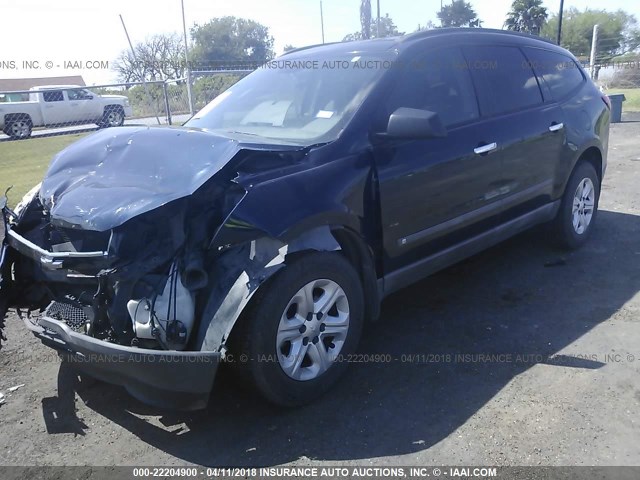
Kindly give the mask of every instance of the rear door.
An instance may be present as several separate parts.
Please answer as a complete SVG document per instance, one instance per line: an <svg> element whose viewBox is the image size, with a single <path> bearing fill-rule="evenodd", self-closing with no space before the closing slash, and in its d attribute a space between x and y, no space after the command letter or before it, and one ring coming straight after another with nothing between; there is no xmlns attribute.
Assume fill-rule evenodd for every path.
<svg viewBox="0 0 640 480"><path fill-rule="evenodd" d="M494 135L489 127L478 124L479 112L471 78L460 49L456 47L443 47L439 49L417 54L403 61L394 85L380 107L380 119L385 122L397 108L404 107L433 111L438 113L448 132L446 137L421 140L393 140L380 142L374 149L378 174L385 257L385 270L389 272L412 263L471 234L474 229L488 228L492 221L492 212L484 209L487 204L487 194L496 188L493 183L500 176L501 160L490 144Z"/></svg>
<svg viewBox="0 0 640 480"><path fill-rule="evenodd" d="M496 180L496 188L488 194L494 201L499 201L505 211L504 220L516 216L547 203L551 198L555 173L565 141L562 111L541 86L527 58L518 46L504 45L475 45L464 47L464 53L477 90L481 113L485 123L492 132L491 141L496 143L502 160L502 169Z"/></svg>
<svg viewBox="0 0 640 480"><path fill-rule="evenodd" d="M562 127L558 131L558 136L564 140L564 153L557 166L556 174L557 182L563 186L573 166L572 161L576 154L574 145L582 143L577 139L582 138L591 125L590 119L598 117L598 107L603 108L599 96L593 99L593 92L586 93L581 90L587 83L587 78L582 70L571 57L558 52L550 51L543 48L526 47L522 49L528 58L542 84L548 92L547 96L552 104L557 106L562 112ZM596 104L596 110L588 114L589 106Z"/></svg>
<svg viewBox="0 0 640 480"><path fill-rule="evenodd" d="M43 90L41 93L41 104L44 123L46 125L57 125L62 124L68 121L70 116L68 101L64 98L63 90Z"/></svg>

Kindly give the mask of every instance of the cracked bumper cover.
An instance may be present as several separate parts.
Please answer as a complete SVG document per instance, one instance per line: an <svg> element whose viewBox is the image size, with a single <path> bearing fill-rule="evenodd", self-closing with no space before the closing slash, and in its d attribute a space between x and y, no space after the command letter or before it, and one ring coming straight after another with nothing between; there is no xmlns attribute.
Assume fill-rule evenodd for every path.
<svg viewBox="0 0 640 480"><path fill-rule="evenodd" d="M30 319L24 318L25 325L46 345L58 350L80 371L88 375L106 382L123 386L130 394L142 402L163 408L194 410L206 407L215 376L221 357L220 352L200 352L153 350L122 346L97 339L74 331L62 322L43 316L36 325Z"/></svg>

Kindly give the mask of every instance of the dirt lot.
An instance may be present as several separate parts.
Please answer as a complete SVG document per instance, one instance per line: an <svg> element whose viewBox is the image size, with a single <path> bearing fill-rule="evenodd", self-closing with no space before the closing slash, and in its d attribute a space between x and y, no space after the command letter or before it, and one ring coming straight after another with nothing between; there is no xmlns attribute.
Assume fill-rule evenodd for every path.
<svg viewBox="0 0 640 480"><path fill-rule="evenodd" d="M613 125L610 157L597 228L591 241L582 251L566 254L548 247L541 231L527 233L394 295L385 302L381 321L370 328L361 346L362 353L388 353L397 359L390 363L354 363L346 378L331 393L313 405L295 410L277 410L236 389L228 379L219 376L208 410L195 413L171 413L148 408L129 397L121 388L99 383L84 384L12 316L7 320L9 340L0 352L0 389L7 397L0 409L0 457L3 465L178 465L182 464L227 465L329 464L372 465L640 465L640 427L638 417L640 396L640 122ZM421 354L425 357L402 362L405 354ZM8 387L25 384L12 394Z"/></svg>

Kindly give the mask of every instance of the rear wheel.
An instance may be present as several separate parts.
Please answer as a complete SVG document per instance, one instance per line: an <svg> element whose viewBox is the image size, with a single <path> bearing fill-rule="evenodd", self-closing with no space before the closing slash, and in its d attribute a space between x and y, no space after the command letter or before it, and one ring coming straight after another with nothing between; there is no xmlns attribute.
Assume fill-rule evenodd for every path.
<svg viewBox="0 0 640 480"><path fill-rule="evenodd" d="M593 165L586 161L578 164L570 178L563 196L561 206L554 223L555 236L561 247L571 249L576 249L582 246L587 240L594 226L597 214L600 191L600 180Z"/></svg>
<svg viewBox="0 0 640 480"><path fill-rule="evenodd" d="M295 260L278 273L258 291L231 337L230 345L234 361L232 365L238 376L270 402L283 406L295 406L309 403L327 391L345 371L348 362L342 360L356 350L362 332L363 314L363 293L358 275L346 259L337 253L312 253Z"/></svg>
<svg viewBox="0 0 640 480"><path fill-rule="evenodd" d="M22 139L30 137L32 132L32 124L31 120L28 115L23 115L25 116L15 117L8 120L4 131L7 135L14 139Z"/></svg>

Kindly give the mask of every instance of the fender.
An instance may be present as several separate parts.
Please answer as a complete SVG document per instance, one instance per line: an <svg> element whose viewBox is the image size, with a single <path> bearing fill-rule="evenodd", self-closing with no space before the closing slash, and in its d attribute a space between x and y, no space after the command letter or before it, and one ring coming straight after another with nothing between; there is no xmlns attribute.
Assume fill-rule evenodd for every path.
<svg viewBox="0 0 640 480"><path fill-rule="evenodd" d="M370 209L367 198L372 175L371 163L359 162L357 156L349 156L261 183L245 185L246 194L242 197L215 233L209 245L210 249L220 249L254 240L265 236L279 239L286 242L308 230L319 226L334 225L343 226L363 236L369 216L365 214L365 209Z"/></svg>
<svg viewBox="0 0 640 480"><path fill-rule="evenodd" d="M242 312L261 285L284 266L287 255L305 250L334 251L342 249L326 225L309 231L287 244L275 238L264 237L224 251L217 258L212 264L213 271L209 278L208 297L202 313L194 346L196 350L220 352L224 354L226 349L225 345L234 326Z"/></svg>
<svg viewBox="0 0 640 480"><path fill-rule="evenodd" d="M559 163L557 172L555 188L554 189L554 199L561 198L564 193L567 184L573 171L581 158L592 154L591 152L598 152L601 160L601 166L600 171L597 172L602 180L604 176L607 164L605 152L602 145L597 139L593 139L593 140L583 145L581 149L575 151L571 158L571 162L568 164Z"/></svg>

